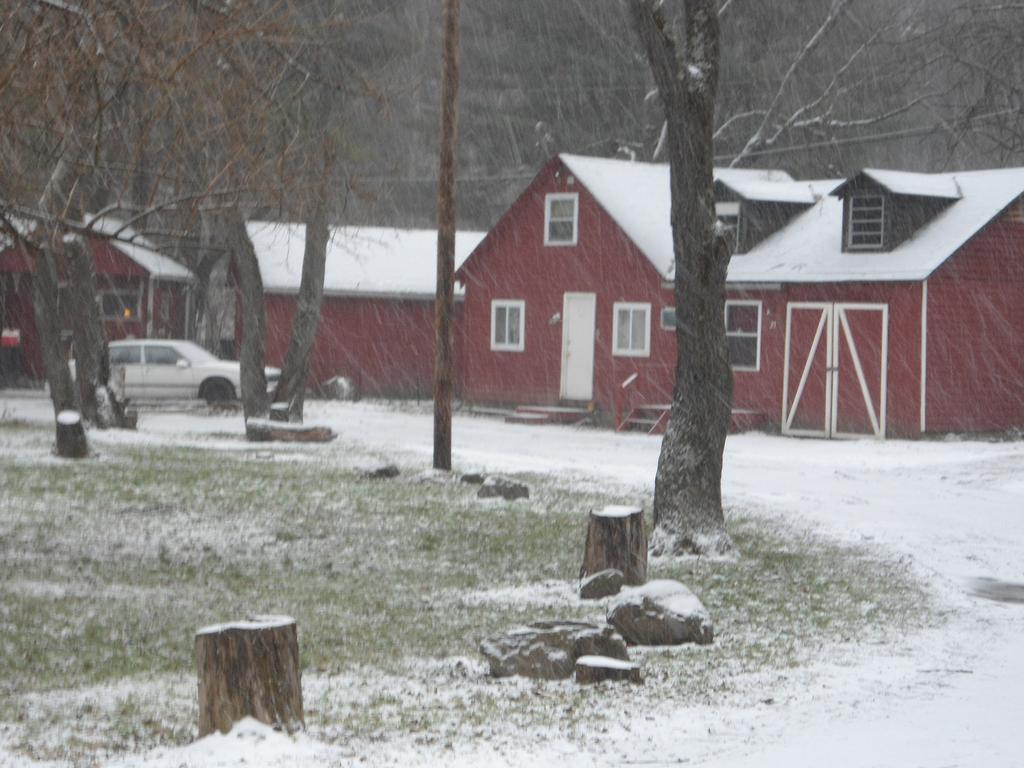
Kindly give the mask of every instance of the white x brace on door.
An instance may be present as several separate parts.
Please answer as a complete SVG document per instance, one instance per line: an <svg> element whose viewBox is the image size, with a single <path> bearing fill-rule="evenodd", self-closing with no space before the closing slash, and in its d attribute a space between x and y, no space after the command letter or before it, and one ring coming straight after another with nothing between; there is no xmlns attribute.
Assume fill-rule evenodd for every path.
<svg viewBox="0 0 1024 768"><path fill-rule="evenodd" d="M886 401L888 326L888 304L793 302L788 304L783 393L782 432L791 435L825 437L861 437L866 435L884 439L886 427Z"/></svg>

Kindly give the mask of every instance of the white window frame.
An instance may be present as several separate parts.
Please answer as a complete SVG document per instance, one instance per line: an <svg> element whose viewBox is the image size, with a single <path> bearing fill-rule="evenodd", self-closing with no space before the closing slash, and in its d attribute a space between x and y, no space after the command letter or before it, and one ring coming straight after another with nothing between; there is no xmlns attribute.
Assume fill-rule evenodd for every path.
<svg viewBox="0 0 1024 768"><path fill-rule="evenodd" d="M613 329L612 333L613 349L613 355L621 357L650 357L651 327L651 304L639 302L616 302L613 306ZM644 318L643 322L645 327L644 342L644 347L638 350L630 348L620 348L618 344L620 320L619 321L620 311L630 311L632 319L632 312L643 312ZM634 322L631 318L630 323Z"/></svg>
<svg viewBox="0 0 1024 768"><path fill-rule="evenodd" d="M846 228L846 244L847 250L856 250L875 251L885 249L885 230L886 200L885 195L878 193L854 193L848 198ZM854 204L857 199L863 200L867 198L877 198L879 202L879 212L876 219L870 219L863 223L877 223L879 228L877 242L853 244Z"/></svg>
<svg viewBox="0 0 1024 768"><path fill-rule="evenodd" d="M677 321L676 307L665 306L660 309L660 327L662 330L671 331L676 329L678 320ZM667 313L671 313L672 321L670 324L665 322Z"/></svg>
<svg viewBox="0 0 1024 768"><path fill-rule="evenodd" d="M490 347L492 351L511 351L520 352L525 350L525 301L514 299L494 299L491 303L491 318ZM519 343L497 342L497 319L498 309L504 309L515 308L519 310ZM506 313L506 321L505 336L508 337L507 312Z"/></svg>
<svg viewBox="0 0 1024 768"><path fill-rule="evenodd" d="M579 230L579 193L550 193L545 196L544 246L561 247L569 247L577 245ZM552 203L563 201L573 201L573 215L572 219L573 231L571 240L552 240L550 234ZM556 221L566 221L569 219L557 219Z"/></svg>
<svg viewBox="0 0 1024 768"><path fill-rule="evenodd" d="M734 365L730 359L730 365L733 371L750 372L756 372L760 370L760 359L762 324L762 300L735 300L726 300L723 320L725 324L726 337L745 338L756 338L756 357L754 367ZM756 332L744 331L730 331L728 321L730 307L757 307L757 327Z"/></svg>

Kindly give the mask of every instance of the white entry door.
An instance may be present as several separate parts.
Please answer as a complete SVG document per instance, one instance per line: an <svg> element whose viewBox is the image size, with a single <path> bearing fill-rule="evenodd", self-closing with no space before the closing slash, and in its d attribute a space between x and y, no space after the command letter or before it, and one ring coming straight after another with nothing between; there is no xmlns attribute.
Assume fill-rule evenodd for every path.
<svg viewBox="0 0 1024 768"><path fill-rule="evenodd" d="M793 435L831 437L886 436L888 306L883 304L823 303L794 303L787 306L786 366L784 370L782 432Z"/></svg>
<svg viewBox="0 0 1024 768"><path fill-rule="evenodd" d="M592 293L564 293L562 320L563 334L562 339L561 398L565 400L591 400L593 396L594 355L596 308L596 295Z"/></svg>

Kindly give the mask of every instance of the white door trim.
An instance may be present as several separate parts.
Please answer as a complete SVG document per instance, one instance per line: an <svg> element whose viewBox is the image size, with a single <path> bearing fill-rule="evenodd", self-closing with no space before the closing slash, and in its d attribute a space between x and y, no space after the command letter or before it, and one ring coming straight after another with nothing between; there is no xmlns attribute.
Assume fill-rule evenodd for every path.
<svg viewBox="0 0 1024 768"><path fill-rule="evenodd" d="M864 434L840 432L838 428L839 412L839 353L843 345L849 351L861 396L871 423L873 436L880 439L885 438L886 428L888 339L888 304L852 303L792 302L787 305L787 323L784 353L784 372L781 432L785 435L863 439ZM848 319L848 312L872 311L881 313L880 376L879 403L876 409ZM824 423L821 430L791 428L819 348L823 334L826 340L825 361L826 365ZM813 340L809 348L792 404L789 400L792 347L791 343L793 310L817 310L821 312Z"/></svg>
<svg viewBox="0 0 1024 768"><path fill-rule="evenodd" d="M823 416L823 422L821 430L805 429L793 429L792 424L805 388L822 336L826 341L826 366L831 368L833 338L831 317L832 304L817 302L792 302L787 304L787 321L784 353L785 357L783 391L782 433L787 435L817 437L829 437L828 415L832 383L831 376L826 375L826 410ZM804 366L792 405L789 404L789 379L791 348L792 315L794 309L799 310L819 310L821 313L815 335Z"/></svg>
<svg viewBox="0 0 1024 768"><path fill-rule="evenodd" d="M832 391L832 400L829 407L831 416L831 436L839 438L861 439L866 435L859 433L844 433L838 431L839 339L840 328L842 330L854 367L864 404L871 422L874 437L884 440L886 429L888 320L888 304L849 303L835 303L834 313L839 322L834 323L836 339L833 349L835 353L831 363L831 376L835 381ZM873 311L881 313L882 327L880 357L879 407L877 413L865 376L859 353L854 342L847 315L848 311Z"/></svg>
<svg viewBox="0 0 1024 768"><path fill-rule="evenodd" d="M560 398L564 400L593 400L594 357L594 351L596 339L596 294L583 292L566 292L563 296ZM589 376L583 375L587 383L587 388L570 392L569 385L570 363L569 333L572 332L581 349L589 348ZM573 301L584 301L589 303L589 322L582 328L573 328L570 319L569 304ZM578 357L572 362L578 362ZM583 359L586 363L586 354ZM589 344L587 339L589 333Z"/></svg>

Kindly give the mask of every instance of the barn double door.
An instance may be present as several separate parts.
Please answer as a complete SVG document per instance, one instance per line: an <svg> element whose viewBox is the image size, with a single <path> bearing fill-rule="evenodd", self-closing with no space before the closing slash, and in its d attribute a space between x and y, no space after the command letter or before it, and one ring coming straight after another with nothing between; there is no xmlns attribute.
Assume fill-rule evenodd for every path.
<svg viewBox="0 0 1024 768"><path fill-rule="evenodd" d="M790 435L824 437L884 437L886 428L886 399L888 328L888 306L882 304L825 303L790 303L787 308L787 322L783 392L782 433Z"/></svg>

